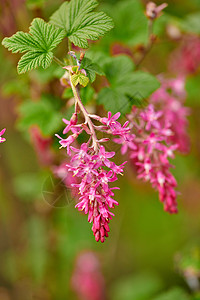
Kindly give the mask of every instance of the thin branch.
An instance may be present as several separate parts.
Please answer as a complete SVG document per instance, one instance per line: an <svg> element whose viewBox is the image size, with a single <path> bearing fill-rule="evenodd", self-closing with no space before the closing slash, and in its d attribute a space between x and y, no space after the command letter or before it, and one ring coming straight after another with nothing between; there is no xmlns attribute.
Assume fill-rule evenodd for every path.
<svg viewBox="0 0 200 300"><path fill-rule="evenodd" d="M59 66L64 67L65 65L63 62L56 57L54 55L53 59Z"/></svg>
<svg viewBox="0 0 200 300"><path fill-rule="evenodd" d="M88 125L91 132L92 136L94 151L96 152L98 149L98 142L94 128L94 125L90 118L88 113L81 100L78 89L74 86L71 80L71 74L70 76L70 81L71 85L75 100L75 107L78 103L78 105L83 114L85 118L85 121Z"/></svg>
<svg viewBox="0 0 200 300"><path fill-rule="evenodd" d="M139 60L135 63L136 69L138 68L145 58L148 53L149 53L154 43L154 39L155 41L153 34L153 20L150 19L148 23L148 42L145 49L144 50L142 55Z"/></svg>

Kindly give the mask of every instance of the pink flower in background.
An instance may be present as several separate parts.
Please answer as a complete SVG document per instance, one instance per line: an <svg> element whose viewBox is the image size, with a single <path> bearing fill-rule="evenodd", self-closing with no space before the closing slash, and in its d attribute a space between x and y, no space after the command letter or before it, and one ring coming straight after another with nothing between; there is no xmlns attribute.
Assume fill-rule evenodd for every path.
<svg viewBox="0 0 200 300"><path fill-rule="evenodd" d="M87 252L81 253L77 258L75 266L71 280L71 284L72 288L75 292L80 300L105 300L105 285L104 278L101 272L100 268L100 264L99 260L97 256L94 252L89 251Z"/></svg>
<svg viewBox="0 0 200 300"><path fill-rule="evenodd" d="M6 141L6 139L1 136L5 133L6 129L7 128L5 128L1 130L0 133L0 143L2 143Z"/></svg>
<svg viewBox="0 0 200 300"><path fill-rule="evenodd" d="M189 137L187 133L188 122L187 117L191 111L186 107L184 106L186 98L185 85L185 80L183 77L179 77L175 79L161 79L161 86L151 97L150 102L156 106L156 107L160 107L163 113L161 120L160 119L162 126L167 123L169 130L173 133L169 135L169 142L171 142L178 145L178 150L183 153L188 153L190 149L190 144Z"/></svg>
<svg viewBox="0 0 200 300"><path fill-rule="evenodd" d="M149 105L142 111L136 108L133 108L132 112L128 117L132 131L129 135L133 134L135 137L126 144L126 150L124 147L123 139L119 138L113 141L122 145L121 151L123 155L128 150L129 157L134 163L139 179L150 182L154 188L158 191L160 200L164 205L164 209L171 213L177 213L177 204L176 200L177 196L176 188L177 184L175 179L170 170L173 166L169 163L169 158L174 158L174 151L177 150L184 152L189 151L189 139L187 133L187 117L190 111L184 105L186 95L184 87L184 78L178 77L177 79L161 80L161 87L151 96Z"/></svg>
<svg viewBox="0 0 200 300"><path fill-rule="evenodd" d="M186 75L192 73L196 72L200 66L200 38L197 36L187 35L189 36L184 36L184 37L180 46L173 52L172 53L170 59L170 71L172 71L176 74Z"/></svg>
<svg viewBox="0 0 200 300"><path fill-rule="evenodd" d="M30 129L31 139L32 141L36 152L39 160L42 165L50 165L53 163L54 157L53 153L51 151L50 146L52 143L52 138L46 137L44 137L38 127L33 127Z"/></svg>

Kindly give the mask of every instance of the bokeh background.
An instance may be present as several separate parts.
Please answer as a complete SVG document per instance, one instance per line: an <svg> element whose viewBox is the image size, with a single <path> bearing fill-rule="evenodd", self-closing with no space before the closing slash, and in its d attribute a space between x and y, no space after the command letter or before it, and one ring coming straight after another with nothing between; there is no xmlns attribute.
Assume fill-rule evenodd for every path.
<svg viewBox="0 0 200 300"><path fill-rule="evenodd" d="M138 181L130 165L126 167L125 176L118 181L121 190L116 192L116 198L120 204L115 210L115 217L111 223L111 234L104 244L96 243L86 216L81 214L74 208L75 201L59 180L55 182L47 160L56 155L57 164L65 156L64 152L56 152L58 147L56 139L52 141L49 137L62 128L61 117L70 113L63 92L59 84L60 71L53 65L47 71L37 70L25 75L17 75L16 63L19 56L11 54L0 45L0 128L7 128L5 136L8 140L0 146L0 300L32 299L47 300L84 299L74 287L72 275L79 271L82 284L86 287L88 283L84 280L88 275L87 271L93 259L95 266L92 275L93 295L89 295L86 299L107 300L169 300L200 299L198 295L198 277L200 273L200 159L200 102L199 67L200 59L196 61L195 68L188 74L186 83L187 97L186 105L191 109L188 132L191 140L189 155L177 155L173 163L177 167L172 171L177 179L180 193L178 197L179 214L175 215L165 213L157 195L148 184ZM196 47L200 49L200 0L174 0L169 2L164 15L159 19L155 29L159 37L153 48L144 60L141 67L155 75L162 73L174 76L169 66L173 64L172 55L185 44L189 46L193 37L197 42L192 48ZM111 54L120 46L127 44L129 52L146 41L147 28L143 24L145 1L132 0L133 10L128 12L125 0L101 0L99 9L106 11L113 18L117 28L96 45L97 49ZM0 37L10 36L18 30L27 31L33 17L43 17L46 21L62 1L42 0L1 0L0 9ZM37 142L37 129L31 129L34 123L41 125L47 147L51 144L51 150L48 157L41 157ZM30 99L36 99L44 93L45 105L41 109L35 108ZM78 261L84 253L88 253L86 260ZM58 55L67 52L63 44ZM42 122L44 117L49 118L48 124ZM102 295L97 297L100 288ZM44 194L47 189L50 193ZM96 85L98 90L98 77Z"/></svg>

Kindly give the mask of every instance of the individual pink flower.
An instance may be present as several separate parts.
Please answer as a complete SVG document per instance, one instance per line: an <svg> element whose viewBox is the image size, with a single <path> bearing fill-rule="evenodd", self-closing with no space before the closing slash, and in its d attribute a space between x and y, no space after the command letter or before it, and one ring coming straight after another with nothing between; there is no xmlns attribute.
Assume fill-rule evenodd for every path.
<svg viewBox="0 0 200 300"><path fill-rule="evenodd" d="M1 130L0 133L0 143L2 143L6 141L6 139L1 136L5 133L6 129L7 128L5 128Z"/></svg>
<svg viewBox="0 0 200 300"><path fill-rule="evenodd" d="M67 119L63 118L63 122L68 125L66 127L63 131L63 134L65 134L70 130L74 133L76 133L78 130L79 129L74 126L77 124L77 113L73 113L72 117L71 117L70 121L66 120Z"/></svg>
<svg viewBox="0 0 200 300"><path fill-rule="evenodd" d="M69 136L68 138L64 139L57 134L55 135L60 139L59 143L61 144L61 147L66 148L67 148L67 154L70 155L71 153L70 149L70 145L75 141L79 134L75 133L75 134Z"/></svg>

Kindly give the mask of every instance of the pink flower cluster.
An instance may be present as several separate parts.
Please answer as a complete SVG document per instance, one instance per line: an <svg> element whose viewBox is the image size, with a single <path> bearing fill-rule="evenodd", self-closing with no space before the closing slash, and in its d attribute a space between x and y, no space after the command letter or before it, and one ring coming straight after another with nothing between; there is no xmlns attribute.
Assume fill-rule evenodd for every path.
<svg viewBox="0 0 200 300"><path fill-rule="evenodd" d="M0 143L2 143L6 141L6 139L1 136L5 133L6 129L5 127L4 129L0 131Z"/></svg>
<svg viewBox="0 0 200 300"><path fill-rule="evenodd" d="M121 114L119 113L112 116L109 111L108 116L109 117L101 118L99 116L87 114L87 121L81 124L77 124L78 120L75 112L70 121L64 120L67 125L63 132L66 133L71 130L72 134L65 139L57 135L60 140L61 147L67 148L67 152L71 159L69 163L65 166L67 172L72 172L73 176L80 182L76 183L71 183L72 188L76 187L79 191L79 201L76 205L79 211L84 211L85 214L88 214L88 222L93 223L92 230L97 242L99 241L104 242L106 236L108 238L109 227L109 223L113 215L109 210L119 203L112 198L114 195L113 190L119 188L110 186L108 184L117 180L117 175L123 173L124 163L118 166L109 159L114 158L115 152L106 152L104 146L100 144L107 141L110 139L104 138L98 141L95 132L96 130L117 136L127 135L130 130L127 122L122 126L117 120ZM74 147L72 145L83 130L90 136L87 142L82 144L80 148ZM92 124L91 118L101 123L99 126Z"/></svg>
<svg viewBox="0 0 200 300"><path fill-rule="evenodd" d="M129 142L125 142L124 138L113 139L117 143L122 144L121 152L124 153L129 149L129 155L135 166L138 174L138 178L149 181L157 191L158 189L160 201L163 202L165 211L172 213L177 213L177 203L176 201L177 193L175 189L177 185L176 181L170 170L172 166L169 161L170 158L174 158L174 152L176 149L182 151L188 150L188 138L186 133L188 109L183 106L183 99L185 99L184 82L183 78L177 78L179 79L162 81L162 86L151 96L150 103L146 109L142 111L136 108L134 108L128 118L134 134L135 134L134 142L128 138Z"/></svg>
<svg viewBox="0 0 200 300"><path fill-rule="evenodd" d="M103 276L100 269L100 265L99 260L97 256L94 252L88 251L80 254L77 258L75 266L72 277L71 282L72 287L78 297L78 299L85 300L101 300L105 299L105 284Z"/></svg>

